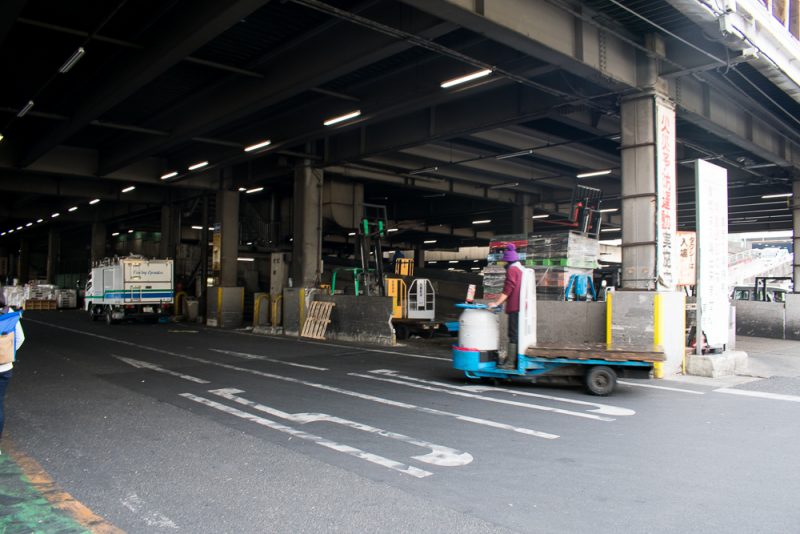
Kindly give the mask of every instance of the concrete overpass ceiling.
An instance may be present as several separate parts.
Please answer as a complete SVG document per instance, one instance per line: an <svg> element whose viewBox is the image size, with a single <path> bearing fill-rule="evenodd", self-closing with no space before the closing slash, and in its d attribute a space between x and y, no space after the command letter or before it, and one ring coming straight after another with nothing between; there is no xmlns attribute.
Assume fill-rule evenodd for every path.
<svg viewBox="0 0 800 534"><path fill-rule="evenodd" d="M146 212L172 196L191 198L203 189L217 189L221 172L233 187L263 185L288 192L293 164L308 151L330 174L365 181L372 195L409 199L445 193L424 202L452 206L421 218L409 213L407 236L426 233L425 223L445 224L450 229L470 227L470 213L507 209L519 194L530 194L541 203L567 200L579 172L611 168L611 176L585 182L601 187L611 204L619 193L619 98L636 90L636 62L647 57L648 34L659 34L665 44L659 67L678 103L679 154L683 160L706 157L730 169L731 200L787 190L800 164L800 105L744 59L740 52L704 38L698 24L667 0L587 0L579 11L568 3L536 1L520 4L520 21L536 15L572 21L562 35L527 37L504 25L496 12L474 13L453 0L312 0L156 1L95 3L33 0L6 2L0 11L16 20L11 26L0 23L0 68L14 83L0 85L0 169L22 185L0 184L7 195L0 225L26 220L34 194L48 211L101 195L102 205ZM477 70L482 64L495 69L491 76L448 89L439 87L442 81ZM598 30L620 47L607 50L608 65L591 66ZM358 109L362 116L329 128L323 120ZM119 196L120 185L129 177L137 179L137 198ZM688 225L693 201L689 190L682 192L681 221ZM57 72L80 46L85 52L66 74ZM268 138L273 143L263 150L244 153L245 147ZM720 102L743 114L714 113ZM481 4L500 13L508 0ZM189 172L188 165L209 160L208 168ZM172 170L179 175L163 182L159 177ZM767 219L769 225L789 224L790 220ZM763 225L743 215L742 224ZM571 46L551 47L555 38ZM570 57L579 48L586 57ZM111 209L103 217L121 216Z"/></svg>

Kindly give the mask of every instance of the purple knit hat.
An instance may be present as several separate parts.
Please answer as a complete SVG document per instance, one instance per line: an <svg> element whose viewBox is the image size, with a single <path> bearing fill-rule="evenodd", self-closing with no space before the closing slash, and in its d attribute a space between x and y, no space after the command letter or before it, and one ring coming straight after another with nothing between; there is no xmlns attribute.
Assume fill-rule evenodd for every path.
<svg viewBox="0 0 800 534"><path fill-rule="evenodd" d="M516 248L514 244L508 244L503 254L502 260L506 262L514 262L519 260L519 257L516 251Z"/></svg>

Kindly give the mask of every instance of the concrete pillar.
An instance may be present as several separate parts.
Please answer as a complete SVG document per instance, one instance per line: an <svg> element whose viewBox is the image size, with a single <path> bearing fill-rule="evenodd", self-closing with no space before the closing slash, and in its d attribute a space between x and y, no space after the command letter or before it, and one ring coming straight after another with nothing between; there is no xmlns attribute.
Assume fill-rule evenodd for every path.
<svg viewBox="0 0 800 534"><path fill-rule="evenodd" d="M48 283L53 284L55 283L57 274L60 252L60 236L58 232L51 228L48 235L48 247L46 269L46 274Z"/></svg>
<svg viewBox="0 0 800 534"><path fill-rule="evenodd" d="M172 206L166 205L161 208L161 219L160 232L161 236L159 244L159 258L167 258L174 257L174 247L176 232L176 211Z"/></svg>
<svg viewBox="0 0 800 534"><path fill-rule="evenodd" d="M92 264L106 257L106 247L107 233L105 224L101 222L93 222L91 229L91 260Z"/></svg>
<svg viewBox="0 0 800 534"><path fill-rule="evenodd" d="M18 269L20 284L25 284L29 279L30 255L29 243L27 238L20 240L18 263Z"/></svg>
<svg viewBox="0 0 800 534"><path fill-rule="evenodd" d="M512 209L512 234L529 234L533 232L533 207L526 195L519 195L516 203Z"/></svg>
<svg viewBox="0 0 800 534"><path fill-rule="evenodd" d="M792 210L793 216L793 277L794 281L793 288L793 292L800 293L800 207L800 177L795 177L793 184Z"/></svg>
<svg viewBox="0 0 800 534"><path fill-rule="evenodd" d="M655 92L646 92L624 98L621 105L622 221L622 287L626 289L640 289L647 290L662 289L673 290L675 286L673 269L678 265L674 253L676 221L676 188L674 127L675 123L674 107L669 100Z"/></svg>
<svg viewBox="0 0 800 534"><path fill-rule="evenodd" d="M295 168L293 222L293 237L292 274L293 282L296 287L313 287L319 282L321 274L321 229L323 170L312 168L310 160L304 160Z"/></svg>
<svg viewBox="0 0 800 534"><path fill-rule="evenodd" d="M415 245L414 252L414 265L415 269L425 268L425 251L422 245L417 244L419 245Z"/></svg>
<svg viewBox="0 0 800 534"><path fill-rule="evenodd" d="M240 193L236 191L218 191L217 196L217 220L221 227L220 258L220 287L237 287L237 263L239 243L239 207Z"/></svg>

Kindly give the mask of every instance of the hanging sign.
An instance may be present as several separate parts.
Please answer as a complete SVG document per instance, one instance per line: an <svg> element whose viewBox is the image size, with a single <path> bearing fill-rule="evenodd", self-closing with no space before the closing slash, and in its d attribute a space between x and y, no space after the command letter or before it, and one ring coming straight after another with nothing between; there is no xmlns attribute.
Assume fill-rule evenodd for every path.
<svg viewBox="0 0 800 534"><path fill-rule="evenodd" d="M678 231L676 234L678 245L678 271L677 286L694 286L696 282L696 233L689 231Z"/></svg>
<svg viewBox="0 0 800 534"><path fill-rule="evenodd" d="M670 291L676 289L677 275L677 256L676 173L675 151L676 153L675 113L673 109L662 103L656 102L656 159L657 201L656 212L657 216L656 229L656 289Z"/></svg>

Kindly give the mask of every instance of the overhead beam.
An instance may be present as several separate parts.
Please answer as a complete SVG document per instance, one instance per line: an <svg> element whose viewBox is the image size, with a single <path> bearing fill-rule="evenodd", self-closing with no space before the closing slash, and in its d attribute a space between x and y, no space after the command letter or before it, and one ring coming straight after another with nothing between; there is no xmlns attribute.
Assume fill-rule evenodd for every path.
<svg viewBox="0 0 800 534"><path fill-rule="evenodd" d="M132 139L111 149L102 156L100 171L105 174L118 169L160 150L166 150L193 137L204 134L226 124L246 117L258 111L344 75L408 49L413 45L360 27L337 27L331 32L318 35L302 43L290 53L275 58L268 68L277 75L260 80L236 80L236 84L224 84L209 94L201 94L175 107L154 126L170 129L172 135L163 139ZM398 4L389 4L381 11L375 14L376 18L400 23L404 30L433 39L452 31L453 26L427 16L406 17L407 8ZM349 111L352 104L340 103L340 110ZM319 124L327 117L319 116ZM337 109L330 109L330 113L335 114Z"/></svg>
<svg viewBox="0 0 800 534"><path fill-rule="evenodd" d="M69 138L157 77L254 11L266 4L270 0L233 0L225 2L214 0L197 0L192 3L191 9L171 13L162 24L165 31L152 33L158 36L153 42L146 44L143 53L137 53L130 61L122 62L102 78L107 81L102 82L81 101L70 121L57 127L26 151L19 160L20 167L26 167Z"/></svg>

